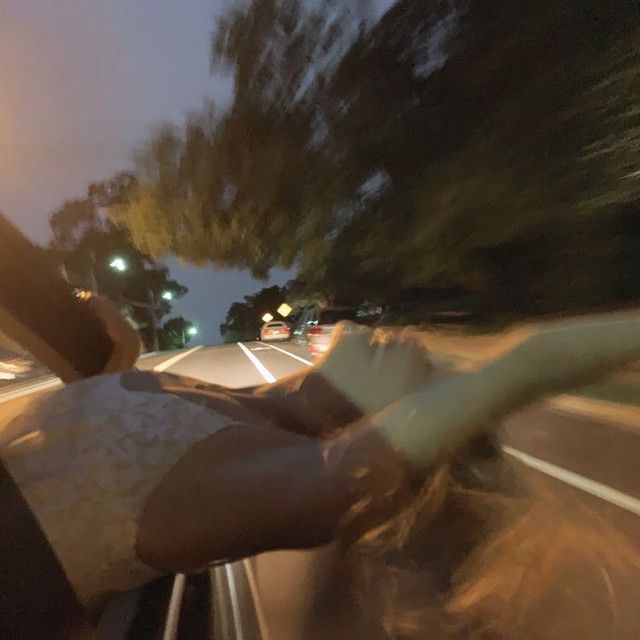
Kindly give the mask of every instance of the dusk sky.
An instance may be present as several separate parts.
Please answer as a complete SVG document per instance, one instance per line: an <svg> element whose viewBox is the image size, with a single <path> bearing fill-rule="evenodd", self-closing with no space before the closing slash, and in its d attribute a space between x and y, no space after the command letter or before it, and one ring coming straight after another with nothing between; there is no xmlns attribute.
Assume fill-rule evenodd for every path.
<svg viewBox="0 0 640 640"><path fill-rule="evenodd" d="M209 70L209 35L223 0L0 0L0 208L32 238L42 243L48 239L47 215L67 198L82 196L88 183L129 167L133 150L160 121L181 122L187 112L200 106L206 97L224 105L230 96L231 80L212 76ZM203 341L213 343L219 340L218 328L230 303L266 285L243 273L179 266L171 259L172 275L190 287L190 294L175 306L176 312L201 325ZM291 274L273 272L273 282L284 283ZM380 0L385 9L390 1Z"/></svg>

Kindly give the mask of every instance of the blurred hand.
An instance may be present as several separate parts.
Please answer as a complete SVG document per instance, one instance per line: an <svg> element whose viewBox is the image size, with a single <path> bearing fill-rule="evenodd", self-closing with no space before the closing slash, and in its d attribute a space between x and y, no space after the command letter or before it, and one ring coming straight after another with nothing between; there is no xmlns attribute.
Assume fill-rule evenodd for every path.
<svg viewBox="0 0 640 640"><path fill-rule="evenodd" d="M91 292L82 291L77 295L78 299L87 306L90 310L103 324L107 333L114 345L114 350L103 372L107 373L128 370L134 366L142 350L142 344L139 334L125 319L114 304L105 297Z"/></svg>
<svg viewBox="0 0 640 640"><path fill-rule="evenodd" d="M404 396L423 387L433 380L434 368L427 348L417 332L408 329L398 332L375 330L348 322L342 322L337 325L330 349L316 365L316 371L325 378L328 382L366 414L375 413Z"/></svg>

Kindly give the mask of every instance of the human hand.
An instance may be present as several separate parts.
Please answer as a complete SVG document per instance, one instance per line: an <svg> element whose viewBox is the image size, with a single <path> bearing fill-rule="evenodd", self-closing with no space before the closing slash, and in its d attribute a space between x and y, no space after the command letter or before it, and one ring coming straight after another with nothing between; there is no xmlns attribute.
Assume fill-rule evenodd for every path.
<svg viewBox="0 0 640 640"><path fill-rule="evenodd" d="M271 384L242 390L240 401L255 405L254 409L263 416L267 416L281 428L307 435L324 436L337 433L366 414L373 414L390 404L433 381L435 374L427 349L418 332L408 329L397 332L374 330L348 322L338 323L330 350L311 367Z"/></svg>
<svg viewBox="0 0 640 640"><path fill-rule="evenodd" d="M416 330L407 329L397 332L370 329L350 322L342 322L337 325L330 350L316 363L315 371L322 376L338 391L366 414L375 413L403 397L429 384L433 379L435 371L428 350Z"/></svg>
<svg viewBox="0 0 640 640"><path fill-rule="evenodd" d="M428 466L462 446L479 433L496 430L507 416L548 395L560 394L591 383L640 357L640 314L634 311L544 323L519 345L476 370L451 376L426 385L368 419L379 434L407 459L419 466Z"/></svg>
<svg viewBox="0 0 640 640"><path fill-rule="evenodd" d="M106 297L90 292L82 291L77 294L78 300L86 306L102 323L109 337L113 341L114 349L108 362L102 373L108 373L132 369L141 353L142 344L139 334L125 319L114 304Z"/></svg>

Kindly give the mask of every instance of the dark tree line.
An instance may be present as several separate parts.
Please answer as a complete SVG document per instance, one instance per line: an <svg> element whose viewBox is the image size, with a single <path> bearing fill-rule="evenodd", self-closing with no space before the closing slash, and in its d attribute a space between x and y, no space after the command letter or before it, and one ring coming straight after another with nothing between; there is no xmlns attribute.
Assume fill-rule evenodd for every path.
<svg viewBox="0 0 640 640"><path fill-rule="evenodd" d="M286 287L273 286L261 289L257 294L243 296L243 301L233 303L229 309L224 323L220 325L220 332L225 342L249 341L259 339L260 327L264 324L262 317L267 313L271 313L276 320L276 311L280 305L288 300L288 293Z"/></svg>

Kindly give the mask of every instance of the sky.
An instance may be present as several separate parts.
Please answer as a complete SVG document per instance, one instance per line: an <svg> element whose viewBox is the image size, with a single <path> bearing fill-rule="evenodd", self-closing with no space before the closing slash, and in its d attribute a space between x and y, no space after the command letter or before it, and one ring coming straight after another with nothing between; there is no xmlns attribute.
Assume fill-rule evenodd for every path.
<svg viewBox="0 0 640 640"><path fill-rule="evenodd" d="M222 0L0 0L0 209L38 243L48 240L47 217L66 198L83 195L90 180L100 179L129 166L132 153L158 122L169 120L180 122L189 111L200 106L207 96L223 104L228 101L232 82L209 74L208 38ZM243 272L192 268L172 259L166 260L174 278L188 285L190 293L174 305L174 315L180 314L199 325L201 342L214 344L220 340L218 328L231 303L267 285ZM288 272L274 271L271 281L281 285L292 276Z"/></svg>
<svg viewBox="0 0 640 640"><path fill-rule="evenodd" d="M14 0L0 0L0 209L35 241L44 243L48 238L47 216L67 198L83 196L88 183L129 167L133 151L160 121L181 121L208 97L223 105L228 102L232 86L231 79L211 76L209 68L209 34L225 0ZM174 306L175 312L200 325L202 342L219 342L218 328L230 303L267 285L241 272L193 268L168 259L174 277L189 286L191 292ZM293 274L274 270L271 283L282 284ZM380 13L389 7L393 0L379 0Z"/></svg>

